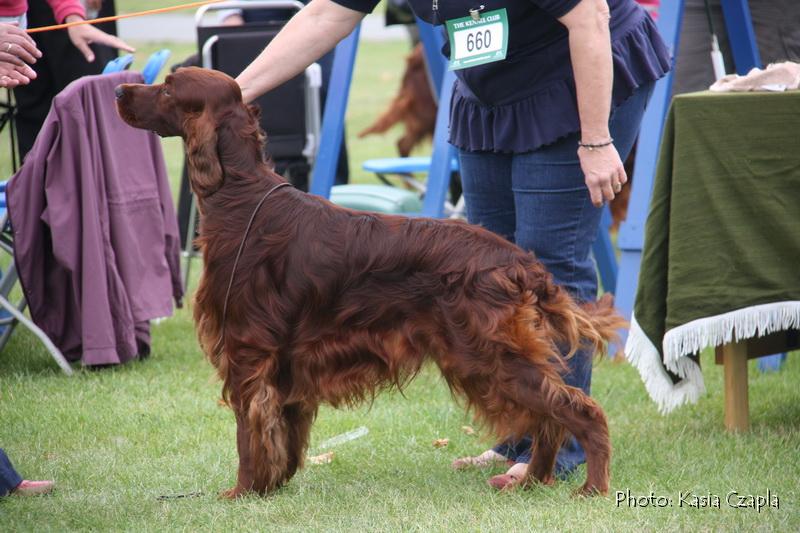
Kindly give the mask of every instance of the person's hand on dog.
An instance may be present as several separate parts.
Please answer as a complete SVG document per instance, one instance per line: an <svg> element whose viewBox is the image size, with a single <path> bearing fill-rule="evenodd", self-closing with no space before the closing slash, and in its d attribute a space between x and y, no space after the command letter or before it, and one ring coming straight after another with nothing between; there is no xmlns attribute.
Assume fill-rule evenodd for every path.
<svg viewBox="0 0 800 533"><path fill-rule="evenodd" d="M42 55L32 38L15 24L7 23L0 23L0 87L11 88L29 83L37 75L29 65L34 63Z"/></svg>
<svg viewBox="0 0 800 533"><path fill-rule="evenodd" d="M578 154L581 166L593 205L600 208L604 202L611 202L627 181L627 176L622 162L617 150L612 143L605 146L590 149L582 147L578 147Z"/></svg>
<svg viewBox="0 0 800 533"><path fill-rule="evenodd" d="M88 62L93 62L95 57L89 45L94 43L104 45L121 50L134 53L135 49L119 38L113 35L108 34L90 24L83 24L67 28L70 40L73 44L84 56ZM68 15L65 20L66 23L83 20L83 17L76 15Z"/></svg>

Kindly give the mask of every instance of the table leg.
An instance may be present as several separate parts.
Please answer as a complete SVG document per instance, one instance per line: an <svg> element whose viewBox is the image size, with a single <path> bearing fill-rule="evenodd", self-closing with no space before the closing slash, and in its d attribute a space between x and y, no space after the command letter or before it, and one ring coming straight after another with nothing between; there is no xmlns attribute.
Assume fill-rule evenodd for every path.
<svg viewBox="0 0 800 533"><path fill-rule="evenodd" d="M746 342L727 344L716 350L721 350L724 367L725 409L725 426L727 430L735 432L748 430L749 424L748 379L748 366L747 346Z"/></svg>

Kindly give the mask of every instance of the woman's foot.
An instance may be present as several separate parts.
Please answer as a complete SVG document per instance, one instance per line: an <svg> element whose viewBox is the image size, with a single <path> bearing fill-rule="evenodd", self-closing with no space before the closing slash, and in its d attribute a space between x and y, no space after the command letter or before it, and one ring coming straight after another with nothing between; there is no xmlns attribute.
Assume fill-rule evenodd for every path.
<svg viewBox="0 0 800 533"><path fill-rule="evenodd" d="M528 463L516 463L504 474L494 476L488 480L488 483L495 488L499 490L512 490L523 482L528 467Z"/></svg>
<svg viewBox="0 0 800 533"><path fill-rule="evenodd" d="M52 491L54 487L54 482L50 480L36 481L28 480L24 480L14 489L13 493L22 496L30 496L46 494Z"/></svg>
<svg viewBox="0 0 800 533"><path fill-rule="evenodd" d="M491 449L490 449L477 456L459 458L453 461L451 465L453 469L460 470L470 467L483 468L489 467L507 461L506 457L498 453Z"/></svg>

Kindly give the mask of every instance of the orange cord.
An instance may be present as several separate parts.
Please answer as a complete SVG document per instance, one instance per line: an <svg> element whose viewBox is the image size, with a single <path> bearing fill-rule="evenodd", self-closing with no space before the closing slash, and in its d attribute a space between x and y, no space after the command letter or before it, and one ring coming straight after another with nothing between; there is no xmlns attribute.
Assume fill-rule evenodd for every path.
<svg viewBox="0 0 800 533"><path fill-rule="evenodd" d="M27 33L36 33L63 29L79 25L90 24L95 24L127 18L156 14L173 11L198 7L209 4L218 3L224 0L205 0L202 1L161 8L132 13L73 22L55 25L26 29Z"/></svg>

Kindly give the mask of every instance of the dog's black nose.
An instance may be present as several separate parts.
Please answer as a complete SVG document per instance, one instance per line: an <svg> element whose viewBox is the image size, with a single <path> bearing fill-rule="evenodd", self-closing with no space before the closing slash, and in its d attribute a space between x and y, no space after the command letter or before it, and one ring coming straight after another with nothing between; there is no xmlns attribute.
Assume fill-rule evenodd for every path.
<svg viewBox="0 0 800 533"><path fill-rule="evenodd" d="M124 94L124 90L122 86L117 86L115 89L115 94L117 99L121 99Z"/></svg>

